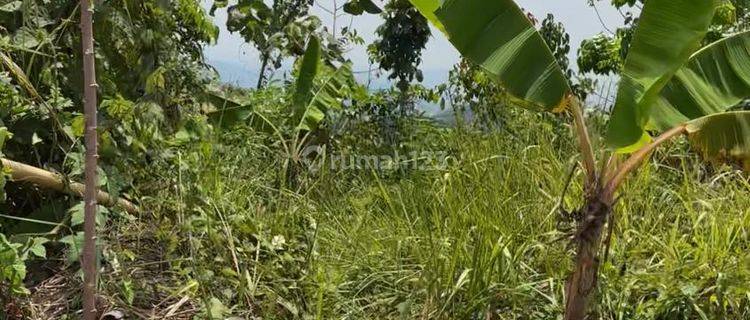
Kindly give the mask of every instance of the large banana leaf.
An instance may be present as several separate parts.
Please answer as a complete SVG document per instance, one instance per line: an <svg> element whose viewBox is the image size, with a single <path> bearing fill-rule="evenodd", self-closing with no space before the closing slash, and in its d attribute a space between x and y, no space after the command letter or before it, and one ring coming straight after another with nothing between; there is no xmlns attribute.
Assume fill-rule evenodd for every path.
<svg viewBox="0 0 750 320"><path fill-rule="evenodd" d="M441 22L434 13L440 7L439 0L409 0L415 8L430 22L439 30L444 33L446 33L445 29Z"/></svg>
<svg viewBox="0 0 750 320"><path fill-rule="evenodd" d="M294 109L293 116L293 123L298 123L305 113L305 108L311 97L314 81L319 71L321 59L321 53L320 42L317 37L312 36L309 41L304 55L301 59L298 75L295 84L295 92L293 98L293 105Z"/></svg>
<svg viewBox="0 0 750 320"><path fill-rule="evenodd" d="M649 120L652 108L663 87L667 84L680 67L684 65L693 53L697 50L711 23L718 0L652 0L645 3L639 22L621 77L616 102L607 133L608 144L625 152L631 151L639 147L648 140L645 128Z"/></svg>
<svg viewBox="0 0 750 320"><path fill-rule="evenodd" d="M746 170L750 170L750 111L739 111L714 114L696 119L687 123L687 129L689 138L692 144L702 152L704 157L710 160L717 161L737 161L743 163Z"/></svg>
<svg viewBox="0 0 750 320"><path fill-rule="evenodd" d="M532 109L558 112L564 110L571 91L565 76L542 38L526 15L512 0L447 0L438 8L437 0L411 0L424 16L439 27L442 25L449 39L463 56L483 68L490 77L506 89L519 105ZM439 19L440 24L435 21L435 16ZM433 16L431 11L437 8Z"/></svg>
<svg viewBox="0 0 750 320"><path fill-rule="evenodd" d="M343 98L346 94L355 84L350 64L345 64L328 74L319 82L319 86L315 89L315 79L320 77L320 72L325 69L321 65L320 41L316 38L311 37L305 53L301 59L300 69L296 83L295 93L293 97L293 106L292 123L297 124L297 130L310 131L316 129L323 120L328 110L341 108Z"/></svg>
<svg viewBox="0 0 750 320"><path fill-rule="evenodd" d="M341 109L343 100L348 94L351 89L355 86L355 82L351 68L351 64L346 63L322 79L318 88L314 90L311 97L303 109L297 129L307 131L311 131L317 128L324 119L326 114L330 110L337 110Z"/></svg>
<svg viewBox="0 0 750 320"><path fill-rule="evenodd" d="M660 130L665 130L690 120L717 113L723 112L737 105L750 96L750 32L743 32L727 38L717 41L695 53L687 64L680 69L662 91L661 96L654 107L651 117L651 127Z"/></svg>
<svg viewBox="0 0 750 320"><path fill-rule="evenodd" d="M247 120L253 115L253 107L250 105L245 105L235 101L219 91L215 92L209 92L201 99L203 104L204 104L209 121L214 125L218 127L228 128Z"/></svg>

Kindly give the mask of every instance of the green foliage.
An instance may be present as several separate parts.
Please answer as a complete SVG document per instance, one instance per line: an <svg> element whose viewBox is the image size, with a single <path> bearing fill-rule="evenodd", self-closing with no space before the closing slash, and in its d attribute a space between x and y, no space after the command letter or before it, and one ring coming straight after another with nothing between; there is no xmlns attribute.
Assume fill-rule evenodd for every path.
<svg viewBox="0 0 750 320"><path fill-rule="evenodd" d="M211 69L203 62L203 47L216 40L219 31L198 2L185 0L146 0L97 2L94 13L98 83L101 98L99 118L100 150L99 188L115 197L131 192L133 182L144 177L132 167L148 165L154 158L170 156L161 151L187 133L204 137L209 126L199 114L198 101L211 79ZM67 180L80 181L83 174L83 145L81 139L84 123L81 111L82 73L78 4L74 1L29 0L4 2L0 7L0 126L0 156L59 173ZM19 234L44 235L56 240L54 256L64 249L71 263L78 261L76 226L80 221L80 213L74 205L78 202L65 195L37 188L22 182L6 182L7 167L0 174L0 198L8 200L0 203L0 212L6 216L0 219L0 232L12 241L26 242ZM15 255L9 250L4 251L3 266L23 265L30 254L41 254L43 247L12 245ZM24 275L17 272L11 277L5 272L2 282L17 292L23 291ZM29 269L28 283L35 283L34 267Z"/></svg>
<svg viewBox="0 0 750 320"><path fill-rule="evenodd" d="M370 0L353 0L343 5L343 10L347 13L354 15L360 15L366 12L370 14L379 14L383 11L379 7Z"/></svg>
<svg viewBox="0 0 750 320"><path fill-rule="evenodd" d="M27 274L26 261L33 257L46 259L46 251L44 244L48 242L46 238L29 238L25 244L12 242L7 239L6 236L0 233L0 291L0 295L5 294L1 291L9 290L11 294L18 295L25 295L30 292L25 288L23 281Z"/></svg>
<svg viewBox="0 0 750 320"><path fill-rule="evenodd" d="M505 107L512 105L513 101L507 95L506 91L499 85L479 67L464 59L451 70L447 84L440 86L440 91L447 95L453 109L463 113L469 111L473 120L473 124L483 128L492 128L501 127L505 120L503 116ZM539 31L542 38L549 48L558 65L565 75L572 89L581 99L585 99L593 84L592 80L576 75L570 67L568 58L570 38L562 23L555 22L554 15L548 14L541 24ZM575 78L579 79L574 83Z"/></svg>
<svg viewBox="0 0 750 320"><path fill-rule="evenodd" d="M450 103L450 107L462 115L470 112L473 118L472 124L480 127L489 128L494 128L502 125L505 120L503 116L505 109L509 103L508 99L504 90L497 84L484 72L478 67L472 63L464 59L454 66L449 74L448 83L439 87L442 93L441 95L446 96ZM441 103L445 108L445 100Z"/></svg>
<svg viewBox="0 0 750 320"><path fill-rule="evenodd" d="M350 95L350 92L356 88L351 69L351 65L345 64L339 68L321 76L318 84L315 90L298 111L304 111L301 113L296 112L292 118L295 122L298 130L309 131L318 128L328 112L342 109L343 99Z"/></svg>
<svg viewBox="0 0 750 320"><path fill-rule="evenodd" d="M369 48L371 59L379 64L379 68L390 72L388 78L393 80L398 79L396 86L403 91L407 91L409 84L416 79L419 82L423 81L423 75L419 67L422 61L421 54L431 34L427 20L417 11L408 0L389 0L382 15L385 21L376 31L378 38Z"/></svg>
<svg viewBox="0 0 750 320"><path fill-rule="evenodd" d="M405 109L404 105L412 105L419 101L424 101L428 103L436 103L440 95L439 90L431 90L418 85L411 85L406 93L399 89L393 88L368 92L364 90L357 90L352 97L351 104L347 104L339 117L334 118L328 126L331 131L331 147L342 152L376 152L380 154L406 154L417 151L409 141L416 139L431 146L430 141L436 144L441 140L432 133L442 130L434 125L434 119L422 117L420 111Z"/></svg>
<svg viewBox="0 0 750 320"><path fill-rule="evenodd" d="M465 58L479 65L514 98L514 103L533 109L559 112L565 109L567 96L572 92L568 80L542 38L529 19L512 0L488 2L472 0L468 1L449 0L435 12L446 29L452 43ZM515 45L505 45L511 43Z"/></svg>
<svg viewBox="0 0 750 320"><path fill-rule="evenodd" d="M747 62L750 61L750 32L746 31L720 40L705 47L692 55L690 59L675 75L662 91L660 99L654 104L650 125L659 130L667 130L679 124L707 115L724 112L738 106L750 95L750 67Z"/></svg>
<svg viewBox="0 0 750 320"><path fill-rule="evenodd" d="M639 29L630 48L618 88L618 93L607 133L607 143L612 147L633 149L641 146L647 137L644 128L650 117L652 107L662 89L677 71L699 47L714 15L716 2L712 1L693 2L669 1L656 1L646 5L640 17Z"/></svg>
<svg viewBox="0 0 750 320"><path fill-rule="evenodd" d="M553 14L548 14L541 24L539 32L547 45L550 49L552 54L559 66L566 74L568 78L572 78L572 72L569 68L569 63L568 54L570 50L570 37L565 30L564 25L559 22L556 23Z"/></svg>
<svg viewBox="0 0 750 320"><path fill-rule="evenodd" d="M735 162L743 164L743 167L750 170L750 111L740 111L736 112L730 112L713 114L690 121L687 125L688 134L691 141L706 159L717 162Z"/></svg>
<svg viewBox="0 0 750 320"><path fill-rule="evenodd" d="M295 91L293 97L293 109L292 123L299 123L307 113L306 106L312 98L314 81L319 71L321 62L320 53L320 42L314 35L309 41L304 55L301 59L295 85Z"/></svg>
<svg viewBox="0 0 750 320"><path fill-rule="evenodd" d="M0 166L0 204L6 201L5 187L7 176L8 174L3 166ZM2 152L5 141L12 137L12 134L4 127L0 126L0 158L4 157Z"/></svg>
<svg viewBox="0 0 750 320"><path fill-rule="evenodd" d="M310 36L317 36L321 39L329 39L327 32L321 28L321 22L319 18L309 14L310 7L314 1L306 0L275 0L268 4L262 1L248 0L240 0L230 6L227 0L215 1L211 10L212 14L216 9L227 7L228 16L227 27L230 32L237 32L244 38L246 42L252 44L260 52L261 64L257 88L263 87L268 79L267 72L279 69L284 58L302 56L305 50L305 43ZM333 39L321 47L326 48L324 55L328 61L341 60L341 44L337 39Z"/></svg>
<svg viewBox="0 0 750 320"><path fill-rule="evenodd" d="M497 106L517 105L560 112L569 93L578 93L567 58L570 37L551 15L537 29L512 1L448 0L435 16L439 1L390 1L380 41L373 45L376 60L399 81L398 89L370 92L353 80L350 63L341 63L340 46L357 33L348 29L341 39L330 38L310 12L310 1L214 1L214 9L229 6L230 30L240 33L266 56L260 83L286 57L297 57L296 80L254 91L210 87L201 53L204 45L215 40L217 32L197 1L142 1L97 3L98 57L100 64L102 159L101 187L115 196L125 192L140 197L147 214L133 217L101 209L96 223L102 230L102 289L108 301L126 311L171 306L188 316L211 318L317 319L350 318L392 319L559 318L569 251L561 241L569 217L563 208L580 205L582 186L574 182L566 195L563 171L571 166L575 145L558 117ZM746 179L734 171L706 169L679 144L657 152L648 167L625 192L642 200L618 206L619 230L628 230L612 244L611 259L601 261L601 288L595 317L605 319L748 318L747 222L749 191ZM14 159L55 170L74 180L82 174L79 47L76 36L74 3L47 1L11 1L0 7L0 47L4 53L0 89L0 121L0 151ZM55 261L77 262L82 242L80 202L12 182L1 232L27 235L0 238L0 298L8 287L15 294L26 294L27 262L48 255L43 234L52 237ZM447 33L467 59L455 67L444 90L457 111L467 106L485 129L502 123L503 132L443 128L403 107L419 100L436 101L437 93L410 82L420 79L420 53L429 36L428 20ZM690 123L693 141L711 158L747 154L747 120L740 112L715 115ZM330 164L336 151L365 156L399 153L420 155L424 152L442 152L455 160L432 170L408 169L417 159L392 164L394 171L323 166L311 171L312 164ZM630 49L626 33L590 44L592 71L618 72L629 47L635 60L641 53L638 38ZM378 11L371 1L360 0L343 4L350 14ZM728 25L741 9L725 6L711 23ZM321 152L306 155L301 149L307 145L326 146ZM636 5L636 1L615 1L615 6ZM517 63L506 63L507 57L520 57Z"/></svg>
<svg viewBox="0 0 750 320"><path fill-rule="evenodd" d="M574 140L556 131L553 124L540 114L509 108L507 131L486 133L462 130L441 130L428 126L403 141L417 150L445 150L457 160L442 170L407 171L392 175L367 171L326 169L306 177L312 181L298 193L278 191L276 173L283 159L271 136L241 125L220 134L206 153L201 142L172 148L179 157L158 160L150 169L159 177L139 186L155 215L113 226L120 271L156 265L151 273L133 273L130 283L135 307L148 308L177 291L200 309L200 316L221 314L225 317L284 319L296 318L429 319L513 318L522 315L542 319L557 319L562 314L565 279L570 254L559 228L568 224L565 213L558 210L561 198L563 208L577 207L583 189L576 179L563 197L566 170L573 166ZM646 168L625 187L627 197L642 201L622 201L618 206L618 235L612 243L609 258L601 264L600 289L593 312L596 319L692 319L704 314L707 319L745 319L749 314L746 294L750 277L744 231L748 226L750 190L742 174L728 169L708 170L697 157L686 155L686 144L675 144L656 152ZM380 154L366 145L371 127L356 126L335 150L355 147L360 154ZM117 298L128 271L103 274L104 287ZM259 93L255 99L277 102L268 109L283 109L286 93ZM147 280L161 275L160 286L153 288ZM398 91L391 96L371 98L397 100ZM118 305L131 306L123 299Z"/></svg>
<svg viewBox="0 0 750 320"><path fill-rule="evenodd" d="M615 74L619 73L624 63L624 58L622 55L622 37L611 38L603 34L599 34L590 39L587 39L582 42L578 50L577 64L581 72L591 72L602 75ZM618 35L623 33L618 30Z"/></svg>
<svg viewBox="0 0 750 320"><path fill-rule="evenodd" d="M27 294L28 292L23 285L23 280L26 275L26 268L24 258L22 260L18 250L23 246L17 243L10 243L3 234L0 234L0 267L0 283L9 286L12 293L17 294Z"/></svg>
<svg viewBox="0 0 750 320"><path fill-rule="evenodd" d="M167 2L154 0L135 2L107 2L96 6L95 17L98 43L108 45L97 45L98 71L104 117L101 130L105 161L111 155L118 155L121 145L133 145L142 152L145 146L160 142L164 131L172 131L170 125L179 124L181 115L196 111L188 107L195 102L194 97L208 84L207 69L202 60L203 45L216 39L218 28L212 25L199 3L192 1ZM0 34L0 44L8 55L8 60L20 68L9 68L10 63L3 63L12 76L5 87L14 92L4 104L12 106L12 112L3 111L2 120L9 129L15 133L14 139L8 143L6 154L16 160L30 163L37 162L36 157L28 153L28 146L37 136L36 152L47 162L59 165L65 153L74 145L75 133L80 130L81 76L79 35L76 27L77 11L75 3L60 1L26 1L23 6L0 16L0 24L5 28Z"/></svg>
<svg viewBox="0 0 750 320"><path fill-rule="evenodd" d="M639 21L637 17L633 18L633 13L629 11L624 11L624 26L615 30L613 35L601 33L583 41L579 49L578 60L579 69L583 72L591 72L604 75L611 74L620 74ZM736 33L748 30L750 26L750 3L746 0L722 0L718 5L709 30L703 42L706 45ZM621 12L637 5L642 6L643 0L615 0L610 3ZM589 5L594 6L594 0L588 0Z"/></svg>
<svg viewBox="0 0 750 320"><path fill-rule="evenodd" d="M562 23L556 22L553 14L548 14L546 18L543 20L539 29L539 33L551 51L552 55L565 75L573 92L578 96L581 101L585 101L587 96L593 89L593 80L575 74L570 67L568 55L570 51L570 37ZM578 83L573 83L575 79Z"/></svg>
<svg viewBox="0 0 750 320"><path fill-rule="evenodd" d="M440 1L432 0L409 0L412 4L430 23L447 36L446 31L442 23L438 18L435 13L440 6Z"/></svg>

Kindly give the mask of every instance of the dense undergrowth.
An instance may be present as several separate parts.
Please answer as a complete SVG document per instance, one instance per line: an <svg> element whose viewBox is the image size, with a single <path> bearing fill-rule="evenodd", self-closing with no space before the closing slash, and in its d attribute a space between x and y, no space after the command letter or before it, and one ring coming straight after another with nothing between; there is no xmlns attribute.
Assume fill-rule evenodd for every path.
<svg viewBox="0 0 750 320"><path fill-rule="evenodd" d="M147 212L140 216L116 218L107 230L105 292L112 306L146 317L163 317L171 311L220 319L229 317L275 319L543 319L561 316L565 276L571 266L568 241L564 239L581 192L575 178L562 202L559 198L574 162L574 146L565 128L545 118L521 112L506 131L489 134L468 130L431 128L430 139L409 138L410 146L442 149L455 159L447 166L424 170L323 169L303 175L298 192L279 188L281 153L273 147L273 137L243 127L204 141L166 150L171 156L145 170L153 179L137 186ZM601 319L744 319L750 316L748 239L750 184L738 171L708 168L692 156L685 156L684 145L676 144L654 155L649 164L627 185L616 209L616 225L607 261L601 265L602 276L595 311Z"/></svg>
<svg viewBox="0 0 750 320"><path fill-rule="evenodd" d="M101 269L99 307L116 319L119 311L131 319L558 319L563 313L565 279L572 267L569 236L580 217L582 186L575 139L562 116L536 114L511 108L507 93L467 60L454 67L448 83L429 90L417 85L375 92L355 81L340 49L362 40L349 31L336 40L314 18L303 33L285 41L278 57L299 57L323 34L323 49L310 70L302 58L283 79L259 79L262 89L251 91L221 86L201 54L205 45L216 40L217 29L198 2L145 0L125 3L103 2L96 9L100 95L100 189L137 202L143 209L138 215L101 207L98 220ZM592 319L750 319L750 236L750 184L746 175L728 166L707 165L681 140L657 151L624 189L615 209L611 241L602 264ZM75 2L31 0L0 6L0 156L60 174L67 181L82 181L83 167L80 61ZM76 319L81 315L79 253L83 215L80 199L14 180L3 168L0 183L0 319ZM455 112L457 125L449 128L419 116L415 107L420 100L439 101ZM566 57L570 47L563 27L550 16L540 26L556 57ZM593 132L602 132L608 117L592 111L588 113Z"/></svg>

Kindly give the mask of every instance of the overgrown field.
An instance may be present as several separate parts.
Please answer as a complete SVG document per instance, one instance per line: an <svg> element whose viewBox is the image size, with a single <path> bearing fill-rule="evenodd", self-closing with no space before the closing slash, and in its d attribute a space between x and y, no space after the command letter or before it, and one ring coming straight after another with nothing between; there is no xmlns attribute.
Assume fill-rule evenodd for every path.
<svg viewBox="0 0 750 320"><path fill-rule="evenodd" d="M553 13L541 19L514 1L455 0L237 1L148 0L118 1L0 0L0 320L101 318L106 319L678 319L750 319L750 67L750 0L634 0L610 2L620 21L607 21L593 8L604 31L576 45ZM209 47L226 37L224 30L242 38L259 73L254 89L231 86L208 61ZM443 82L434 86L422 56L447 54L425 51L429 40L440 36L462 54ZM369 16L382 24L371 34L361 35L353 21ZM98 211L84 189L101 191ZM366 71L353 56L367 51ZM607 88L595 79L615 79ZM225 29L214 25L226 16ZM605 3L588 0L589 8Z"/></svg>
<svg viewBox="0 0 750 320"><path fill-rule="evenodd" d="M299 192L277 189L281 157L278 150L267 146L269 137L246 128L218 136L212 141L169 150L171 160L157 163L144 171L154 181L139 186L147 213L140 216L118 216L106 230L104 293L112 306L140 316L163 317L171 311L191 318L196 312L217 319L229 317L275 319L548 319L562 315L564 280L572 264L566 235L582 188L574 177L563 201L559 201L574 163L574 146L567 129L537 116L521 113L506 132L492 134L434 128L430 141L411 139L413 147L440 148L456 158L448 167L431 170L335 170L325 169L303 176ZM706 168L699 160L685 154L683 145L674 145L657 154L626 187L616 209L616 223L607 260L603 262L595 312L601 319L745 319L750 316L749 273L750 183L737 171Z"/></svg>

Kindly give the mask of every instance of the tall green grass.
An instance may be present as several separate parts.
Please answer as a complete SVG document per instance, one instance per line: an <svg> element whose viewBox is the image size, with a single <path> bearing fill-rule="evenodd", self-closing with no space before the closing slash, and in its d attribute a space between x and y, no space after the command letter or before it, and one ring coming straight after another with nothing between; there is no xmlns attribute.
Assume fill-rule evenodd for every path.
<svg viewBox="0 0 750 320"><path fill-rule="evenodd" d="M580 172L575 172L572 185L561 201L567 175L576 161L575 145L565 127L523 112L505 132L488 134L452 129L429 141L412 140L410 145L441 146L458 160L442 170L386 173L369 170L325 170L305 175L299 191L279 190L281 156L272 139L244 129L228 133L202 145L176 150L173 159L152 169L161 175L153 184L140 186L143 193L153 195L145 206L154 213L127 224L154 236L177 283L166 292L174 292L192 282L198 283L188 291L205 315L259 316L265 319L550 319L561 317L565 277L570 269L572 253L565 238L566 214L581 205ZM715 169L702 166L679 142L659 152L625 185L615 211L616 223L608 260L603 263L594 313L601 319L743 319L750 318L750 263L748 229L750 222L750 185L746 176L729 168ZM123 280L113 275L108 281L117 289ZM114 296L124 303L123 294L112 288Z"/></svg>

